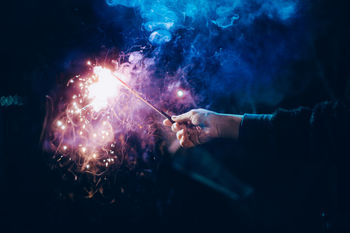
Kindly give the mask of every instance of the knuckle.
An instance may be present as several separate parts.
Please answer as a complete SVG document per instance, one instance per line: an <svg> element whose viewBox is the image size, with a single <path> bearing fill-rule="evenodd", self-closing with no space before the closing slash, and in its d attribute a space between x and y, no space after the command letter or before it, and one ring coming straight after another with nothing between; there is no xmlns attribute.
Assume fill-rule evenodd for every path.
<svg viewBox="0 0 350 233"><path fill-rule="evenodd" d="M176 128L176 124L172 124L171 129L172 131L177 132Z"/></svg>
<svg viewBox="0 0 350 233"><path fill-rule="evenodd" d="M189 115L193 115L197 112L195 111L197 110L193 109L189 111Z"/></svg>
<svg viewBox="0 0 350 233"><path fill-rule="evenodd" d="M192 123L196 125L200 123L200 118L198 114L194 115L193 115L192 119L191 117Z"/></svg>
<svg viewBox="0 0 350 233"><path fill-rule="evenodd" d="M192 116L192 120L198 120L200 116L198 115L200 114L195 114Z"/></svg>
<svg viewBox="0 0 350 233"><path fill-rule="evenodd" d="M181 147L184 147L184 141L180 141L179 143Z"/></svg>
<svg viewBox="0 0 350 233"><path fill-rule="evenodd" d="M179 130L176 134L176 136L180 141L181 135L182 137L182 132L180 131Z"/></svg>

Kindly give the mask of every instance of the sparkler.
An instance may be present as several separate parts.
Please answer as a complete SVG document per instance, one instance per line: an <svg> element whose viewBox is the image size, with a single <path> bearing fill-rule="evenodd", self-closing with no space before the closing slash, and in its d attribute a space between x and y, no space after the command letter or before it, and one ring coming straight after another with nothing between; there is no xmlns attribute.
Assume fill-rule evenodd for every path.
<svg viewBox="0 0 350 233"><path fill-rule="evenodd" d="M142 123L147 119L144 114L134 114L144 111L146 106L174 123L170 116L143 97L141 93L135 90L133 84L140 79L148 80L147 66L141 65L142 54L122 64L117 63L114 69L93 65L89 60L86 64L90 71L87 75L76 75L68 81L65 97L60 97L57 105L52 108L53 117L46 117L44 125L45 130L43 136L45 140L45 148L54 151L55 166L63 167L73 174L76 181L79 173L92 175L92 186L87 189L89 199L97 192L102 192L101 188L106 177L118 171L125 171L125 167L130 170L137 169L136 165L142 150L142 159L148 160L148 153L153 153L152 146L156 145L156 130L150 126L145 128ZM174 93L177 98L184 100L189 97L188 92L176 85L174 90L171 83L169 93ZM142 137L140 142L133 142L133 133ZM156 158L152 155L151 163Z"/></svg>
<svg viewBox="0 0 350 233"><path fill-rule="evenodd" d="M156 107L144 98L137 92L134 90L126 83L117 76L114 77L124 86L124 87L130 91L133 95L144 103L158 113L169 120L171 123L175 123L168 114L161 110Z"/></svg>
<svg viewBox="0 0 350 233"><path fill-rule="evenodd" d="M87 65L91 68L92 72L85 76L78 75L69 80L67 84L68 101L64 101L61 107L57 108L57 112L51 124L49 138L51 149L55 151L59 161L66 158L75 162L80 170L94 174L98 174L108 168L125 163L127 142L126 144L126 134L121 133L130 131L143 131L149 130L142 125L142 114L133 115L133 113L142 109L138 104L130 104L133 96L159 114L173 122L170 116L149 101L142 97L140 93L133 89L128 83L132 83L132 74L135 70L139 71L143 68L138 67L134 64L126 63L119 65L114 70L100 66L93 66L88 60ZM124 88L133 95L125 95ZM130 160L131 166L135 163ZM144 75L145 71L141 70L144 72L138 72Z"/></svg>

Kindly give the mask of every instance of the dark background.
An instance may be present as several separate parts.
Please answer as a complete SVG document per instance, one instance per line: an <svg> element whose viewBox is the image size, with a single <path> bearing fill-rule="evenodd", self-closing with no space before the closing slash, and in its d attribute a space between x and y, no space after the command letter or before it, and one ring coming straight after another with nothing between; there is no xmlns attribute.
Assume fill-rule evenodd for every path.
<svg viewBox="0 0 350 233"><path fill-rule="evenodd" d="M156 181L129 179L143 191L127 194L116 204L102 198L88 199L81 192L85 183L74 184L70 179L62 179L62 173L50 168L50 155L41 151L40 135L45 114L45 95L53 91L70 73L74 73L74 61L79 57L83 61L124 43L122 39L123 28L101 16L102 12L113 14L102 2L92 0L34 1L2 1L0 18L1 42L0 96L19 95L25 103L21 106L0 106L0 194L1 232L47 232L122 231L156 231L161 229L167 231L218 232L248 232L257 228L261 231L298 232L316 232L321 229L322 211L318 204L327 195L327 206L336 201L336 195L330 187L336 181L330 168L326 172L320 164L303 164L297 161L269 161L249 155L245 158L226 159L230 156L219 156L234 173L257 190L254 199L237 203L172 169L167 159L161 160ZM299 106L312 106L321 101L347 98L350 90L349 63L349 6L346 0L318 0L309 5L307 23L311 31L306 50L312 54L289 65L295 77L290 87L292 91L276 106L256 105L258 113L272 112L276 107L293 108ZM236 153L231 142L214 142L205 148L214 155ZM222 101L223 105L235 101L227 97ZM126 16L134 13L125 11ZM217 108L224 108L216 103ZM245 207L251 211L244 212ZM114 187L112 191L121 189Z"/></svg>

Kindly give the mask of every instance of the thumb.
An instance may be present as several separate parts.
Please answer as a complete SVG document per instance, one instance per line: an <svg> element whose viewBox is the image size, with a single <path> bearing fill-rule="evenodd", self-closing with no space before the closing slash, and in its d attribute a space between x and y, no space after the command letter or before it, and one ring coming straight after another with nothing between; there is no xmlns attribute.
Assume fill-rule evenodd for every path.
<svg viewBox="0 0 350 233"><path fill-rule="evenodd" d="M188 111L190 112L187 112L183 114L176 116L172 116L172 120L176 122L181 122L190 121L190 119L192 115L192 111Z"/></svg>

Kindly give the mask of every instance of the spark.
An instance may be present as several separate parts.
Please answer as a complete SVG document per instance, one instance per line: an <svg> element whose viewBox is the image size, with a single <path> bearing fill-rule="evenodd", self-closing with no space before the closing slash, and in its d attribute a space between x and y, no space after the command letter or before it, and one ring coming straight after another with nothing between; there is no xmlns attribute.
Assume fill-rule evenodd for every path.
<svg viewBox="0 0 350 233"><path fill-rule="evenodd" d="M116 143L114 137L114 131L112 124L116 120L106 113L112 110L116 100L120 94L118 90L119 81L115 79L114 75L110 69L96 66L88 76L83 76L77 75L70 79L67 87L74 91L71 96L70 101L66 106L63 113L58 115L54 122L53 130L61 143L65 143L60 147L58 145L58 152L66 152L70 147L69 154L65 154L71 160L78 161L82 159L87 162L81 168L82 170L91 168L97 164L107 167L110 166L108 162L99 163L98 159L106 158L104 153L109 145ZM96 160L96 164L87 163L92 159ZM100 117L96 117L96 114L101 114ZM112 153L108 149L108 154Z"/></svg>
<svg viewBox="0 0 350 233"><path fill-rule="evenodd" d="M116 154L124 153L120 146L127 142L116 137L116 133L131 126L125 126L125 119L129 119L129 111L133 109L132 105L124 101L133 98L125 94L121 89L125 90L123 82L128 83L133 83L130 81L132 68L119 68L120 64L116 64L116 68L112 69L100 66L95 66L89 60L85 63L91 67L86 75L76 75L68 81L67 88L69 96L68 102L63 104L64 108L58 108L56 117L53 120L50 128L53 136L51 142L57 149L58 156L67 156L68 159L76 163L81 172L85 172L87 168L91 172L97 172L116 165L118 160ZM129 90L133 93L131 86L126 85ZM120 106L120 100L127 104ZM121 129L116 128L121 126Z"/></svg>
<svg viewBox="0 0 350 233"><path fill-rule="evenodd" d="M184 91L182 90L178 90L177 92L177 96L180 98L182 98L184 95Z"/></svg>
<svg viewBox="0 0 350 233"><path fill-rule="evenodd" d="M91 104L96 112L107 107L109 102L114 99L117 95L119 85L118 80L116 80L110 69L105 68L98 66L94 68L94 73L97 80L97 81L88 87L88 97L92 100Z"/></svg>

